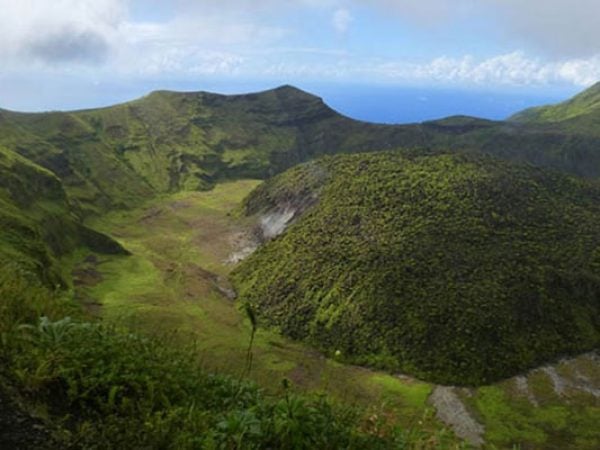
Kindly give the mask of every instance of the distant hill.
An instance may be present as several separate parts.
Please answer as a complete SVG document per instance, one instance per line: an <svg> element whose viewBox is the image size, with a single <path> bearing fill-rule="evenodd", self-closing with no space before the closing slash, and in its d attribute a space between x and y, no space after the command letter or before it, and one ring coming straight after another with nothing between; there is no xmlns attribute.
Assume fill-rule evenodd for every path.
<svg viewBox="0 0 600 450"><path fill-rule="evenodd" d="M55 228L46 226L52 216L57 229L73 230L82 218L112 210L133 208L161 194L186 190L205 190L224 180L240 178L267 178L305 161L324 155L370 151L458 151L493 155L500 158L531 163L590 178L600 177L600 127L596 126L600 117L591 106L588 114L576 116L561 123L499 122L461 116L411 125L379 125L357 121L338 114L317 97L289 85L264 92L229 96L202 92L182 93L158 91L140 99L112 107L71 112L23 113L0 110L0 146L5 163L1 169L6 175L0 185L11 184L10 194L0 198L5 204L3 221L11 224L0 231L4 255L14 255L17 235L23 240L20 249L33 245L37 257L26 263L48 268L53 264L42 262L75 247L79 238L69 231L62 237L52 232ZM37 237L40 231L63 250L48 250ZM593 89L575 98L572 102L592 105ZM33 195L27 206L14 201L19 195ZM47 196L54 202L51 216L45 209ZM38 189L32 189L28 181L31 177Z"/></svg>
<svg viewBox="0 0 600 450"><path fill-rule="evenodd" d="M402 135L402 140L420 144L419 133L411 129L367 125L344 118L329 108L318 98L289 86L285 86L274 90L256 94L229 96L205 93L155 92L141 99L114 107L68 113L55 112L38 114L0 112L0 142L54 172L62 179L71 196L89 213L110 209L128 207L161 193L182 190L208 189L220 180L239 177L267 177L317 155L347 150L388 147ZM388 139L392 132L396 137Z"/></svg>
<svg viewBox="0 0 600 450"><path fill-rule="evenodd" d="M526 123L532 123L549 122L554 123L579 118L593 114L600 115L600 82L599 82L571 99L557 105L545 106L531 108L516 114L510 120Z"/></svg>
<svg viewBox="0 0 600 450"><path fill-rule="evenodd" d="M319 98L290 86L254 94L226 96L201 92L183 93L160 91L128 103L95 110L30 114L0 111L0 144L54 173L61 179L70 198L85 214L98 214L111 209L128 208L162 193L183 190L208 189L221 180L236 178L266 178L315 157L328 154L389 150L395 148L443 149L477 152L553 168L585 177L600 177L600 135L596 124L600 114L593 114L581 123L558 127L547 123L498 122L466 117L457 117L411 125L380 125L361 122L342 116L330 108Z"/></svg>
<svg viewBox="0 0 600 450"><path fill-rule="evenodd" d="M507 377L562 355L592 349L600 343L600 234L600 184L536 168L499 161L485 156L398 151L373 154L329 157L298 166L264 183L245 200L245 214L296 214L295 221L284 234L269 242L237 267L232 275L241 299L255 305L263 322L277 327L286 335L305 340L333 356L338 350L348 361L401 371L443 384L480 384Z"/></svg>

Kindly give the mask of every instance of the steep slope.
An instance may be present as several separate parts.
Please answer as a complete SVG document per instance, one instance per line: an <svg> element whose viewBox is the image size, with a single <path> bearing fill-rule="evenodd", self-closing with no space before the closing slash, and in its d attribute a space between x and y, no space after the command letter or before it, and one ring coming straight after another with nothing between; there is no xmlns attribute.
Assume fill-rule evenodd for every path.
<svg viewBox="0 0 600 450"><path fill-rule="evenodd" d="M526 166L506 163L486 157L451 154L422 156L418 151L330 157L299 166L261 185L245 202L246 214L298 211L297 222L242 263L232 275L241 300L255 304L262 319L293 338L307 340L332 355L338 351L350 361L400 370L437 382L457 384L480 384L505 377L560 355L594 348L600 341L600 238L597 225L600 219L600 185Z"/></svg>
<svg viewBox="0 0 600 450"><path fill-rule="evenodd" d="M95 251L107 253L125 253L121 246L111 239L82 225L76 212L69 203L60 181L55 175L13 152L0 147L0 267L5 275L9 272L18 271L32 274L44 284L52 288L66 284L58 259L81 246L86 246Z"/></svg>
<svg viewBox="0 0 600 450"><path fill-rule="evenodd" d="M565 102L555 105L537 107L525 110L511 117L511 120L527 123L546 122L560 122L592 114L600 115L600 82Z"/></svg>
<svg viewBox="0 0 600 450"><path fill-rule="evenodd" d="M138 100L108 108L64 113L60 112L29 114L0 111L0 144L50 170L60 177L72 200L88 215L116 208L129 208L165 192L208 189L219 181L235 178L266 178L317 156L329 154L387 150L400 147L411 148L465 150L529 162L588 177L600 177L600 134L596 119L573 126L510 122L496 122L465 117L456 117L413 125L380 125L361 122L344 117L331 109L319 98L289 86L254 94L226 96L201 92L192 93L156 92Z"/></svg>

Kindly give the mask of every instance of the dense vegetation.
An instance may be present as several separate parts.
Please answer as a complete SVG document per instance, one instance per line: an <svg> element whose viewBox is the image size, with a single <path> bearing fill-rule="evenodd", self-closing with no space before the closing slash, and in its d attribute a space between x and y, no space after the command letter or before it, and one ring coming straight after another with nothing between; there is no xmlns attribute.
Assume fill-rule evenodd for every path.
<svg viewBox="0 0 600 450"><path fill-rule="evenodd" d="M257 94L226 96L204 93L156 92L134 102L96 110L26 114L0 110L0 405L7 396L44 419L58 448L401 448L412 445L444 445L440 440L362 421L359 412L338 407L322 399L295 395L288 388L278 397L269 397L243 380L211 374L197 361L195 351L84 320L72 301L70 265L64 261L76 253L127 253L118 243L82 224L85 217L139 205L166 192L209 189L221 180L249 177L265 178L320 155L404 148L393 154L328 158L293 169L267 182L244 204L249 214L292 204L305 214L286 234L261 249L234 274L242 297L255 303L262 318L295 338L307 339L342 359L408 372L434 380L469 384L490 381L560 354L597 346L600 253L597 235L599 189L592 183L479 157L425 155L438 148L496 155L590 177L600 177L600 138L593 90L583 94L586 112L561 116L560 124L540 120L488 121L460 116L416 125L388 126L363 123L340 116L317 98L289 86Z"/></svg>
<svg viewBox="0 0 600 450"><path fill-rule="evenodd" d="M384 423L374 424L364 420L358 410L334 405L321 396L307 396L293 393L286 382L279 396L268 396L244 379L207 373L200 363L192 345L183 348L163 339L142 337L104 325L66 317L78 313L69 300L40 286L25 271L19 276L1 269L0 277L0 395L10 390L12 397L44 419L49 435L42 448L128 449L258 449L407 448L412 445L446 446L448 436L421 435L418 430L407 432ZM0 443L25 449L25 442L5 442L0 435Z"/></svg>
<svg viewBox="0 0 600 450"><path fill-rule="evenodd" d="M36 274L36 278L49 286L66 286L67 282L57 259L81 247L86 247L98 252L111 253L125 253L121 246L111 239L82 225L77 212L70 203L60 181L54 174L11 151L0 147L0 267L8 267L19 268Z"/></svg>
<svg viewBox="0 0 600 450"><path fill-rule="evenodd" d="M481 384L506 377L558 356L594 348L600 341L600 235L600 188L598 184L523 165L510 164L486 157L455 154L424 155L416 151L330 157L302 165L264 183L244 203L248 214L302 204L315 195L318 202L282 235L264 246L237 267L232 276L242 300L255 304L261 318L291 337L306 340L332 354L339 352L350 361L399 370L436 382L458 384Z"/></svg>

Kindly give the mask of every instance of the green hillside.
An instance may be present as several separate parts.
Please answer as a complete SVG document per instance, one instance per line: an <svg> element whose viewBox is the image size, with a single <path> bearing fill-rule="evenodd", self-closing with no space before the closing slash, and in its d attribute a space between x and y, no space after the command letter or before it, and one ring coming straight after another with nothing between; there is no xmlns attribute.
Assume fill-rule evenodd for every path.
<svg viewBox="0 0 600 450"><path fill-rule="evenodd" d="M257 94L230 96L202 93L155 92L139 100L108 108L68 113L54 113L31 114L0 112L0 143L56 173L63 181L70 195L85 211L98 213L109 209L130 207L164 192L210 189L217 181L232 178L264 178L320 154L341 151L356 151L361 148L380 149L390 132L407 142L420 143L417 130L363 124L340 116L324 104L321 99L291 87L285 87Z"/></svg>
<svg viewBox="0 0 600 450"><path fill-rule="evenodd" d="M532 167L542 166L589 178L600 178L600 113L579 114L561 123L498 122L460 116L412 125L379 125L356 121L338 114L317 97L289 86L259 93L233 96L159 91L132 102L101 109L30 114L0 110L0 426L11 430L8 436L24 436L60 448L461 448L457 437L446 431L428 408L432 385L342 364L347 361L405 372L433 381L474 384L496 380L557 357L597 347L600 252L598 232L600 188L593 182ZM489 427L489 443L539 443L554 440L555 424L574 398L577 405L561 423L561 442L575 442L566 429L594 444L595 396L579 392L541 405L519 404L519 414L472 388L473 414ZM295 213L295 224L234 269L230 257L257 238L249 227L268 213ZM246 301L255 305L260 325L269 324L295 339L307 340L334 359L261 326L248 349L256 324ZM245 218L231 211L261 179L269 179L244 201ZM29 444L0 433L0 448ZM228 277L231 271L241 299L234 304ZM269 394L245 381L252 368L252 376ZM498 389L513 398L512 381ZM332 397L298 394L297 389L328 394ZM592 380L596 365L580 372ZM533 164L516 165L503 159Z"/></svg>
<svg viewBox="0 0 600 450"><path fill-rule="evenodd" d="M564 354L580 352L597 346L600 338L600 238L597 231L600 218L600 185L523 165L509 164L486 157L457 154L424 155L415 151L330 157L302 165L264 183L245 200L246 215L297 209L316 201L283 235L267 243L235 269L232 277L242 300L255 304L262 320L279 328L286 335L307 341L332 355L339 351L346 360L406 372L438 383L479 384L501 379Z"/></svg>
<svg viewBox="0 0 600 450"><path fill-rule="evenodd" d="M100 214L109 210L130 208L158 195L185 190L205 190L226 179L266 178L315 157L328 154L387 150L400 147L482 152L506 159L524 161L587 177L600 177L600 135L596 132L600 114L595 114L568 126L558 127L535 123L497 122L465 117L456 117L414 125L380 125L356 121L338 114L317 97L288 85L273 90L252 94L227 96L202 92L186 93L159 91L129 103L93 110L31 114L0 111L0 144L50 170L61 179L72 201L86 214Z"/></svg>
<svg viewBox="0 0 600 450"><path fill-rule="evenodd" d="M49 171L8 150L0 147L0 267L4 274L10 266L11 271L20 271L33 274L36 279L51 287L64 286L69 282L64 279L59 259L82 246L101 253L125 253L121 246L111 239L82 225L78 217L77 211L70 205L59 179Z"/></svg>
<svg viewBox="0 0 600 450"><path fill-rule="evenodd" d="M600 83L598 83L572 98L562 103L556 105L536 107L521 112L513 116L511 120L528 123L545 122L560 122L592 114L600 115Z"/></svg>

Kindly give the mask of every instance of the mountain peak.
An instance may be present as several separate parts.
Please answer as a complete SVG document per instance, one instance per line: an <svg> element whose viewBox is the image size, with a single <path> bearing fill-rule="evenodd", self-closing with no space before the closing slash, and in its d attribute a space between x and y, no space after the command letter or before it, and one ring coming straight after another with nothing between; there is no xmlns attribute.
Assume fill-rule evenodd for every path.
<svg viewBox="0 0 600 450"><path fill-rule="evenodd" d="M313 95L301 89L289 84L285 84L272 89L276 92L297 93L308 95L312 96Z"/></svg>

